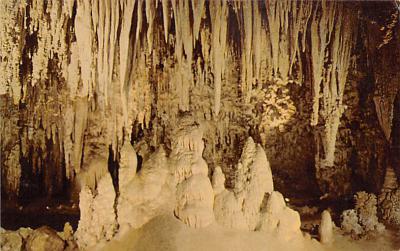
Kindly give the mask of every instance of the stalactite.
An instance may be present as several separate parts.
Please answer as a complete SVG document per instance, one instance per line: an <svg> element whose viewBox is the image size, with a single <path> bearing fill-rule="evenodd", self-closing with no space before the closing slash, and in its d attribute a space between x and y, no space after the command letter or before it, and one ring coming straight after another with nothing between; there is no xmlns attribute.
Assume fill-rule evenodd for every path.
<svg viewBox="0 0 400 251"><path fill-rule="evenodd" d="M146 0L146 9L145 7L146 13L146 17L148 26L147 33L147 40L149 53L151 53L153 46L153 30L155 14L156 11L155 4L158 1L156 0Z"/></svg>
<svg viewBox="0 0 400 251"><path fill-rule="evenodd" d="M74 137L74 141L73 150L74 148L73 157L73 165L75 173L79 173L81 165L82 153L84 134L86 128L87 122L88 106L88 102L86 98L79 98L75 100L74 112L75 116L74 121L74 131L73 133Z"/></svg>
<svg viewBox="0 0 400 251"><path fill-rule="evenodd" d="M175 56L177 61L176 72L174 73L175 77L173 79L175 88L180 98L179 108L184 111L189 110L189 89L191 84L193 80L191 69L192 58L193 52L193 44L192 29L189 16L189 0L171 0L175 23Z"/></svg>
<svg viewBox="0 0 400 251"><path fill-rule="evenodd" d="M119 56L120 66L119 70L120 86L121 104L123 112L124 122L124 126L128 126L128 104L127 106L128 98L128 94L126 90L130 88L129 77L128 68L130 65L128 62L128 56L133 54L128 53L130 52L129 48L130 42L130 34L132 22L132 17L136 1L125 1L121 4L123 15L122 13L121 31L119 39Z"/></svg>
<svg viewBox="0 0 400 251"><path fill-rule="evenodd" d="M92 96L91 86L92 84L91 78L92 62L92 45L91 8L91 4L89 0L78 0L77 8L77 12L75 22L75 32L79 54L79 59L81 74L80 74L82 82L82 90L79 96Z"/></svg>
<svg viewBox="0 0 400 251"><path fill-rule="evenodd" d="M261 59L262 55L261 48L263 46L267 46L264 44L262 44L262 35L265 35L265 32L262 26L262 19L260 11L259 1L254 1L256 2L253 2L254 7L253 10L253 36L252 34L253 42L252 40L253 48L254 68L253 72L256 79L260 79L261 63Z"/></svg>
<svg viewBox="0 0 400 251"><path fill-rule="evenodd" d="M227 28L227 1L210 1L210 13L212 13L211 24L212 22L212 57L214 73L214 92L215 90L214 99L214 111L216 116L218 116L220 110L221 102L221 92L222 80L224 75L225 67L226 44Z"/></svg>
<svg viewBox="0 0 400 251"><path fill-rule="evenodd" d="M198 40L201 22L203 16L203 12L204 8L205 0L191 0L192 7L193 13L193 33L194 37L193 44ZM211 1L210 4L211 5L212 5ZM222 3L223 5L225 4L223 3ZM227 5L226 2L225 5Z"/></svg>
<svg viewBox="0 0 400 251"><path fill-rule="evenodd" d="M46 150L45 139L52 139L56 145L56 134L65 159L66 176L71 179L89 162L90 154L102 152L98 149L91 151L95 144L112 145L116 154L122 142L131 137L132 127L138 125L149 132L140 140L159 143L171 130L180 111L190 111L205 125L205 138L211 143L205 153L225 171L230 168L224 164L223 153L228 152L235 161L234 145L252 134L259 136L265 145L268 141L265 131L276 128L282 133L286 124L294 117L297 108L288 83L303 84L304 80L312 80L313 104L311 124L322 128L316 167L333 166L336 138L341 116L344 110L343 95L351 58L351 49L354 39L353 20L345 21L350 15L340 2L323 0L318 2L281 0L250 1L198 0L118 0L86 0L50 1L33 0L16 5L15 1L3 0L0 4L0 11L7 14L0 16L0 59L0 94L12 97L15 104L21 103L21 107L27 106L27 118L21 115L21 120L34 129L29 138L35 138L35 149ZM391 110L377 105L378 111L386 114ZM39 168L41 161L36 155L34 169ZM378 120L388 128L389 121ZM25 149L30 142L20 145Z"/></svg>
<svg viewBox="0 0 400 251"><path fill-rule="evenodd" d="M169 30L170 10L169 5L169 1L160 1L162 2L163 18L163 23L164 31L165 41L167 44L168 40Z"/></svg>
<svg viewBox="0 0 400 251"><path fill-rule="evenodd" d="M287 37L283 37L283 40L280 39L281 29L282 27L282 33L286 32L289 24L288 13L290 9L290 5L292 1L266 1L267 10L267 14L269 27L269 31L271 43L272 48L273 72L275 76L279 76L279 71L284 81L287 77L288 73L288 66L289 60L287 52L288 52L288 42ZM280 65L281 57L284 62L282 65L282 69L280 69ZM279 48L284 47L281 49Z"/></svg>
<svg viewBox="0 0 400 251"><path fill-rule="evenodd" d="M334 27L335 8L336 4L335 2L328 2L324 0L320 2L320 7L315 9L313 14L313 18L311 24L311 56L313 64L312 68L313 74L313 112L311 120L311 125L318 125L319 105L320 93L322 82L324 75L324 66L326 58L326 52ZM322 12L318 13L319 8Z"/></svg>
<svg viewBox="0 0 400 251"><path fill-rule="evenodd" d="M0 18L0 69L2 73L0 76L0 95L10 93L10 96L13 97L14 104L18 104L21 94L21 89L22 87L19 80L19 66L21 58L21 48L22 42L20 39L22 25L19 25L18 15L25 16L22 14L24 11L23 4L16 1L9 0L5 0L0 2L0 12L3 13Z"/></svg>
<svg viewBox="0 0 400 251"><path fill-rule="evenodd" d="M272 59L273 73L276 78L282 78L283 82L287 82L292 73L292 69L295 62L295 58L298 51L300 51L299 34L302 33L305 40L306 30L312 7L312 3L304 1L286 1L267 0L265 2L267 10L268 25L272 51L271 55Z"/></svg>
<svg viewBox="0 0 400 251"><path fill-rule="evenodd" d="M253 1L243 1L242 4L241 9L243 12L243 32L244 34L242 44L243 48L242 53L242 74L241 79L242 91L244 95L245 103L248 103L250 100L250 92L252 88L253 82L252 52L252 33L253 35L252 20L254 18L260 18L258 17L253 17L253 11L252 13L253 5Z"/></svg>
<svg viewBox="0 0 400 251"><path fill-rule="evenodd" d="M354 24L354 19L350 18L345 22L342 18L338 18L331 42L330 54L331 56L331 63L327 70L326 82L323 85L323 95L322 102L323 106L322 115L325 121L325 130L323 138L324 142L324 158L321 163L325 166L333 166L335 158L334 158L336 138L340 122L340 119L344 111L345 107L343 103L344 88L347 80L348 71L351 60L351 51L353 46L355 29ZM337 9L337 13L344 13L350 16L347 9L344 8L342 4Z"/></svg>

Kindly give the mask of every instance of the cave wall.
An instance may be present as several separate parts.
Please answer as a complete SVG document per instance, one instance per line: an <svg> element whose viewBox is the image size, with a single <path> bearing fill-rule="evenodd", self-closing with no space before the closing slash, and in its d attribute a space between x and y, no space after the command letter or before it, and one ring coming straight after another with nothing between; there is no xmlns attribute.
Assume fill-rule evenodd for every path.
<svg viewBox="0 0 400 251"><path fill-rule="evenodd" d="M391 139L394 98L399 89L399 16L392 2L378 3L348 3L328 1L191 1L187 0L157 1L68 0L64 1L3 0L0 5L3 15L0 22L1 87L0 92L2 120L1 144L2 192L6 197L33 195L56 195L74 184L75 177L95 159L107 158L109 144L117 154L124 141L131 140L139 154L144 157L162 143L169 150L173 130L176 126L178 114L189 111L204 128L205 157L211 171L219 165L227 177L227 187L234 187L235 166L246 138L250 135L266 149L278 190L288 194L331 194L338 197L359 189L379 191L390 156Z"/></svg>

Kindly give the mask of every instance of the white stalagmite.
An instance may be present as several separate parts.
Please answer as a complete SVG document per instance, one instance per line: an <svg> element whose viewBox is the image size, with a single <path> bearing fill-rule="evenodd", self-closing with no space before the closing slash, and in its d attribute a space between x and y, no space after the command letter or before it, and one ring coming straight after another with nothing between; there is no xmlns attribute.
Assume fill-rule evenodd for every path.
<svg viewBox="0 0 400 251"><path fill-rule="evenodd" d="M212 178L212 185L214 192L215 195L219 194L225 190L225 176L223 173L221 169L221 167L217 166L214 170Z"/></svg>
<svg viewBox="0 0 400 251"><path fill-rule="evenodd" d="M116 213L114 209L114 202L116 194L113 185L111 176L108 170L107 161L104 160L94 159L92 164L90 165L90 169L83 173L86 175L79 177L82 181L82 188L79 195L80 219L77 231L75 234L80 248L87 248L96 245L99 241L109 240L113 237L117 228ZM102 174L96 177L101 170ZM93 181L97 185L94 187Z"/></svg>
<svg viewBox="0 0 400 251"><path fill-rule="evenodd" d="M157 215L168 212L172 212L173 208L172 204L174 200L172 187L174 186L173 180L167 162L166 153L161 147L145 161L137 175L132 174L136 168L133 163L129 163L130 167L129 166L122 168L120 183L120 193L117 210L118 214L118 222L120 226L120 232L123 233L130 229L137 229ZM130 175L125 174L130 173Z"/></svg>
<svg viewBox="0 0 400 251"><path fill-rule="evenodd" d="M320 242L324 244L331 243L333 240L333 230L334 224L331 218L329 211L325 210L324 210L321 216L321 223L318 230L319 230L319 232Z"/></svg>
<svg viewBox="0 0 400 251"><path fill-rule="evenodd" d="M208 176L208 169L207 164L202 157L204 147L204 143L202 139L203 133L200 127L194 122L190 116L184 116L179 121L179 127L175 134L175 138L172 143L172 150L171 157L174 167L175 179L177 182L175 214L178 218L190 227L199 228L209 226L214 220L213 208L214 202L214 193Z"/></svg>
<svg viewBox="0 0 400 251"><path fill-rule="evenodd" d="M80 218L78 228L75 234L75 236L81 248L84 247L93 245L97 242L94 236L94 228L92 227L93 219L93 195L91 191L88 187L83 187L80 193L79 198Z"/></svg>
<svg viewBox="0 0 400 251"><path fill-rule="evenodd" d="M274 232L279 234L287 240L293 239L295 237L301 235L300 227L301 225L300 217L299 213L288 207L287 207L284 199L282 194L276 191L275 191L270 194L265 207L262 212L261 223L259 227L259 231Z"/></svg>
<svg viewBox="0 0 400 251"><path fill-rule="evenodd" d="M223 185L224 179L218 168L214 171L213 182L213 186L216 193L214 209L215 216L218 223L226 227L230 228L250 230L255 230L260 223L263 199L269 194L273 192L273 187L272 174L264 151L260 145L254 143L253 138L248 138L244 147L241 158L238 165L233 192L221 188L221 182Z"/></svg>
<svg viewBox="0 0 400 251"><path fill-rule="evenodd" d="M258 223L260 209L265 195L273 191L273 186L272 175L270 167L264 151L261 145L254 143L253 139L249 137L246 142L237 168L238 172L235 181L235 196L241 201L243 214L250 229L255 229Z"/></svg>

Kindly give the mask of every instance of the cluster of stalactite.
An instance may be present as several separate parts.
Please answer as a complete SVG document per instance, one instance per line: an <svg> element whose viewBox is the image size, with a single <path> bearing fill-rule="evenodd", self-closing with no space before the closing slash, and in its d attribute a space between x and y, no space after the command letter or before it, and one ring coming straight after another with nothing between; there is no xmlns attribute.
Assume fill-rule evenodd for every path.
<svg viewBox="0 0 400 251"><path fill-rule="evenodd" d="M62 171L43 171L41 175L52 177L55 172L58 180L72 180L93 158L107 158L109 144L117 154L123 142L132 139L141 148L168 143L163 140L174 128L178 113L190 111L205 128L206 159L223 168L229 178L230 161L237 155L237 144L250 135L264 143L268 141L268 131L285 125L297 111L289 94L289 83L308 88L304 81L311 80L313 93L313 111L309 118L316 131L316 168L334 167L335 142L341 116L345 107L343 102L344 88L352 58L351 54L357 25L354 13L358 5L347 6L344 2L269 0L264 1L144 0L48 0L3 0L0 4L1 17L0 26L1 87L0 92L8 110L18 111L16 115L3 112L7 126L2 127L2 159L11 160L3 163L7 180L18 180L22 174L13 170L27 159L34 175L39 165ZM138 131L145 134L145 143L141 142ZM17 131L18 137L13 137L6 130ZM15 116L19 117L19 124L13 123ZM7 190L16 192L15 186Z"/></svg>
<svg viewBox="0 0 400 251"><path fill-rule="evenodd" d="M324 3L321 6L322 20L314 20L311 24L311 56L313 64L313 83L314 99L313 108L312 125L318 125L321 120L322 127L316 134L317 153L316 158L317 177L322 179L326 174L322 169L334 167L335 163L335 145L341 117L346 106L343 102L344 91L351 59L351 52L355 39L355 16L350 14L347 9L333 1ZM347 16L347 21L341 18L342 15Z"/></svg>

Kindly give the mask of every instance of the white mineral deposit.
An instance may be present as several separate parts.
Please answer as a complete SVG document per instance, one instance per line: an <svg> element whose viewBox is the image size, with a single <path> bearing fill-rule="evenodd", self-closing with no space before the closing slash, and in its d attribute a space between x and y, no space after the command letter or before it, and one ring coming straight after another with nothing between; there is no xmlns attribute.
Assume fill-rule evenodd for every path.
<svg viewBox="0 0 400 251"><path fill-rule="evenodd" d="M280 0L0 0L0 126L1 206L0 249L37 251L120 250L279 251L293 250L400 251L400 1Z"/></svg>

